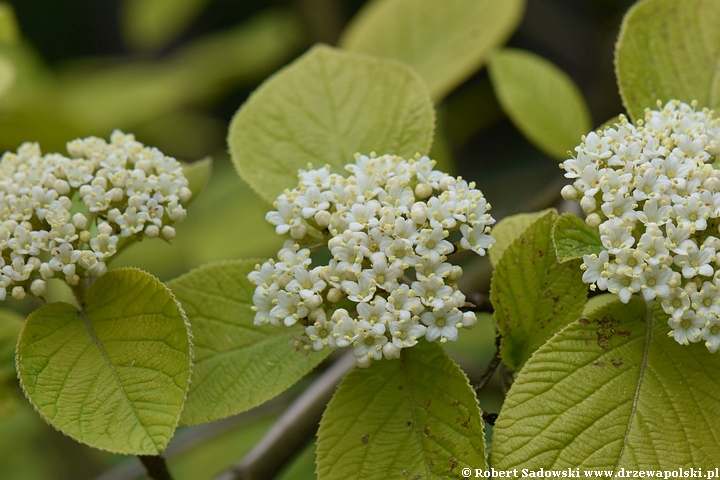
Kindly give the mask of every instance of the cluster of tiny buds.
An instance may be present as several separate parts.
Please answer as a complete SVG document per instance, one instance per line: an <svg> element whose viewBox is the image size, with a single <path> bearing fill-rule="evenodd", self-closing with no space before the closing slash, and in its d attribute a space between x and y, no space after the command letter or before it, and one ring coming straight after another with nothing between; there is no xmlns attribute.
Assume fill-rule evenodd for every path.
<svg viewBox="0 0 720 480"><path fill-rule="evenodd" d="M633 294L640 294L648 301L659 301L668 317L669 335L681 344L704 342L709 351L716 352L720 346L720 236L720 171L711 166L720 152L720 125L709 109L696 110L696 103L688 104L673 100L655 110L646 109L644 121L639 120L635 126L622 116L616 126L588 134L575 150L577 155L560 164L574 184L563 187L562 194L565 199L579 200L589 226L598 228L602 245L600 253L583 256L583 280L591 286L617 294L622 302L627 303Z"/></svg>
<svg viewBox="0 0 720 480"><path fill-rule="evenodd" d="M70 157L55 153L43 155L37 143L24 143L15 153L6 152L0 162L0 301L9 293L19 301L29 294L44 296L48 279L59 278L71 285L77 285L82 277L101 276L107 271L106 263L126 242L139 237L160 237L168 241L176 236L172 224L185 218L186 212L183 206L190 199L191 193L179 162L154 148L146 147L131 135L116 131L111 134L110 142L94 137L73 140L66 145Z"/></svg>
<svg viewBox="0 0 720 480"><path fill-rule="evenodd" d="M414 346L423 337L428 341L456 341L459 328L472 328L477 321L474 313L466 310L465 296L458 289L456 281L462 274L462 268L447 261L450 254L466 249L483 256L494 240L489 233L494 220L489 213L490 206L475 185L433 169L435 162L424 155L407 160L394 155L368 156L355 154L355 163L347 165L348 177L332 173L329 166L299 172L299 186L281 194L266 217L280 235L291 235L276 258L258 266L248 277L256 287L253 299L256 325L301 325L305 328L293 341L293 347L304 352L329 348L352 347L358 365L366 367L374 360L398 358L402 349ZM327 257L324 264L311 264Z"/></svg>

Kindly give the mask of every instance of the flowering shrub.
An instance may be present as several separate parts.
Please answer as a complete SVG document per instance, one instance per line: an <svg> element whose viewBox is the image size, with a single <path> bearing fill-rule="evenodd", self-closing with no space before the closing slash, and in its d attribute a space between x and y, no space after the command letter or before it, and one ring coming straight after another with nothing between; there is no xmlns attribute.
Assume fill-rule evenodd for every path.
<svg viewBox="0 0 720 480"><path fill-rule="evenodd" d="M0 162L0 233L0 301L9 293L18 300L24 298L28 290L34 295L43 296L46 290L46 281L52 278L61 278L71 285L77 285L81 277L101 276L107 271L106 262L122 248L123 242L141 235L151 238L159 236L168 241L176 236L172 224L185 218L186 212L183 206L190 198L191 193L179 162L154 148L146 147L131 135L116 131L111 135L110 143L94 136L69 142L67 146L71 158L55 153L43 155L37 143L25 143L14 153L5 153Z"/></svg>
<svg viewBox="0 0 720 480"><path fill-rule="evenodd" d="M424 155L407 160L393 155L355 155L356 162L345 167L352 175L345 177L331 173L329 167L299 172L299 186L279 196L266 220L276 227L276 233L292 236L275 259L260 265L247 277L257 286L253 298L256 324L293 325L299 322L306 332L292 342L295 348L303 351L352 346L358 365L366 367L373 360L399 358L401 349L414 346L422 336L429 341L457 341L458 328L472 328L477 321L474 312L461 310L465 305L465 297L454 282L462 275L462 268L449 262L447 257L457 251L470 250L482 256L495 240L488 234L494 221L488 212L490 206L475 185L433 169L435 162ZM327 264L312 267L311 252L327 245L332 257ZM451 243L453 233L457 238L457 245Z"/></svg>
<svg viewBox="0 0 720 480"><path fill-rule="evenodd" d="M274 207L264 218L286 242L272 257L225 260L203 265L166 283L136 268L108 269L108 261L128 244L145 237L172 239L190 198L209 177L209 161L185 166L117 131L108 142L93 137L68 143L68 155L42 155L36 145L26 144L0 161L0 293L20 299L30 293L42 297L22 324L5 308L0 329L0 417L7 385L16 393L13 364L23 392L41 417L68 436L99 449L139 456L152 478L171 478L161 457L179 425L206 424L256 408L297 384L317 367L301 393L259 444L221 478L272 478L315 437L316 465L307 473L291 468L280 474L320 478L456 478L522 470L532 476L601 472L610 477L629 471L711 471L720 461L717 351L720 346L720 175L713 164L720 151L720 128L711 111L675 100L647 109L658 98L697 98L714 107L713 43L706 39L720 15L720 2L641 0L625 18L616 50L617 81L628 113L612 125L584 136L571 159L565 153L593 124L580 90L556 66L528 51L498 47L517 25L525 1L373 1L339 40L340 49L317 45L263 83L234 115L227 137L232 162L252 190ZM476 118L454 136L448 131L461 125L465 100L487 98L484 80L449 100L438 122L434 110L445 95L482 65L493 91L483 125L498 106L533 145L561 166L574 184L562 188L564 198L578 200L585 216L558 212L562 176L526 190L512 174L508 195L518 212L496 222L482 193L470 182L441 172L426 154L445 160L478 125ZM215 176L204 223L221 231L199 229L185 261L195 263L220 242L263 244L274 232L253 228L248 214L256 210L231 178ZM58 278L71 285L74 299L44 303L47 279ZM500 158L513 173L529 164L503 154ZM456 345L461 328L480 327ZM702 341L708 348L685 348L679 345ZM477 156L492 156L495 148L481 148ZM611 292L587 299L590 289ZM372 149L396 154L354 154ZM492 425L492 449L487 446L488 424Z"/></svg>
<svg viewBox="0 0 720 480"><path fill-rule="evenodd" d="M642 294L646 301L657 299L669 316L670 335L681 345L704 341L709 351L716 352L720 346L720 270L716 270L720 243L718 231L720 212L720 172L711 165L720 151L720 125L708 109L696 110L695 106L672 100L659 110L646 109L645 120L633 125L624 117L613 127L589 133L575 150L578 154L562 164L573 184L562 189L566 199L579 199L589 225L598 228L604 249L598 254L584 255L583 281L617 294L626 304L634 293Z"/></svg>

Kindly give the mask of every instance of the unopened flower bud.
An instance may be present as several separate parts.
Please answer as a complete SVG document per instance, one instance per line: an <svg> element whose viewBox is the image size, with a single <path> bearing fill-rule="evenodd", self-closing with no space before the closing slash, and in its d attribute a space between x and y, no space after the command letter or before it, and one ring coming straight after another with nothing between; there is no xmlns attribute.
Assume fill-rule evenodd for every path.
<svg viewBox="0 0 720 480"><path fill-rule="evenodd" d="M124 195L124 193L122 189L116 187L111 189L108 193L112 202L119 202L123 199Z"/></svg>
<svg viewBox="0 0 720 480"><path fill-rule="evenodd" d="M12 289L12 297L17 300L20 301L24 299L26 295L25 289L21 286L17 286Z"/></svg>
<svg viewBox="0 0 720 480"><path fill-rule="evenodd" d="M340 301L343 297L343 294L341 290L337 288L331 288L328 292L326 296L328 302L332 303L336 303Z"/></svg>
<svg viewBox="0 0 720 480"><path fill-rule="evenodd" d="M163 238L168 241L172 240L176 235L175 229L172 227L167 225L162 228L161 233Z"/></svg>
<svg viewBox="0 0 720 480"><path fill-rule="evenodd" d="M582 196L584 197L580 200L580 204L583 210L587 215L595 211L597 207L597 203L594 197L586 196Z"/></svg>
<svg viewBox="0 0 720 480"><path fill-rule="evenodd" d="M384 345L382 350L383 352L383 356L387 359L396 359L400 358L401 349L391 342L389 342Z"/></svg>
<svg viewBox="0 0 720 480"><path fill-rule="evenodd" d="M87 222L88 224L87 218L81 213L76 213L72 218L74 226L79 230L84 230L87 226Z"/></svg>
<svg viewBox="0 0 720 480"><path fill-rule="evenodd" d="M470 329L474 327L477 323L477 318L474 312L464 312L463 314L461 323L463 328Z"/></svg>
<svg viewBox="0 0 720 480"><path fill-rule="evenodd" d="M449 175L444 175L446 176L443 176L439 183L440 190L443 191L447 190L451 187L453 187L457 184L457 180L453 177Z"/></svg>
<svg viewBox="0 0 720 480"><path fill-rule="evenodd" d="M571 200L576 200L578 196L578 192L576 188L571 185L567 185L561 189L561 196L566 200L573 201Z"/></svg>
<svg viewBox="0 0 720 480"><path fill-rule="evenodd" d="M453 265L450 270L450 272L448 275L448 281L452 282L460 278L463 274L463 270L460 266L456 265Z"/></svg>
<svg viewBox="0 0 720 480"><path fill-rule="evenodd" d="M185 203L189 202L190 198L191 200L192 193L189 188L185 187L181 187L180 191L179 191L178 195L180 202Z"/></svg>
<svg viewBox="0 0 720 480"><path fill-rule="evenodd" d="M597 228L600 224L601 220L600 216L596 213L590 213L592 214L588 215L585 221L587 225L593 228Z"/></svg>
<svg viewBox="0 0 720 480"><path fill-rule="evenodd" d="M425 183L418 183L414 190L415 195L419 200L423 200L427 198L432 194L433 190L432 186Z"/></svg>
<svg viewBox="0 0 720 480"><path fill-rule="evenodd" d="M410 214L411 219L418 225L424 224L427 220L427 215L426 211L427 207L424 203L420 202L413 204Z"/></svg>
<svg viewBox="0 0 720 480"><path fill-rule="evenodd" d="M37 279L32 282L30 289L34 296L41 296L45 294L46 292L46 282L40 279Z"/></svg>
<svg viewBox="0 0 720 480"><path fill-rule="evenodd" d="M150 225L146 227L145 227L144 231L145 235L149 238L155 238L159 236L160 232L160 230L158 226L154 225Z"/></svg>
<svg viewBox="0 0 720 480"><path fill-rule="evenodd" d="M303 223L299 223L294 225L290 228L290 236L295 239L301 239L305 237L307 233L307 228Z"/></svg>
<svg viewBox="0 0 720 480"><path fill-rule="evenodd" d="M316 212L313 218L318 226L323 229L328 227L329 223L331 219L331 213L326 210L321 210Z"/></svg>
<svg viewBox="0 0 720 480"><path fill-rule="evenodd" d="M70 186L67 181L58 179L54 182L53 189L56 191L61 195L65 195L70 192Z"/></svg>

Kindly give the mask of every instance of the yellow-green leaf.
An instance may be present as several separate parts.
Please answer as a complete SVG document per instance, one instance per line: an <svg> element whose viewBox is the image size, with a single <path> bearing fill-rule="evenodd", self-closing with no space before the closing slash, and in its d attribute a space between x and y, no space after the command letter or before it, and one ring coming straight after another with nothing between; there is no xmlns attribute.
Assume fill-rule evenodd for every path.
<svg viewBox="0 0 720 480"><path fill-rule="evenodd" d="M551 157L561 160L567 158L567 151L579 144L582 135L587 134L593 127L588 107L579 89L568 75L546 59L526 51L506 48L497 51L489 58L488 68L492 82L501 105L506 113L522 133L539 149Z"/></svg>
<svg viewBox="0 0 720 480"><path fill-rule="evenodd" d="M720 361L701 344L680 345L668 336L667 316L657 304L649 316L645 301L639 296L634 296L628 304L616 301L567 326L540 348L526 364L511 388L495 425L493 438L492 463L496 469L525 468L536 471L541 468L556 471L572 469L609 471L602 478L617 478L619 470L676 470L680 468L703 468L703 473L720 464L720 404L717 393L720 382Z"/></svg>
<svg viewBox="0 0 720 480"><path fill-rule="evenodd" d="M151 275L136 269L125 268L109 272L88 288L83 309L61 302L47 304L29 316L21 333L17 349L17 363L20 380L27 397L46 421L70 437L94 447L119 453L139 455L157 455L165 449L177 426L189 384L191 361L191 347L188 328L182 309L168 289Z"/></svg>
<svg viewBox="0 0 720 480"><path fill-rule="evenodd" d="M496 266L491 285L490 297L495 310L494 315L498 329L503 336L500 350L503 361L511 370L519 370L531 355L558 330L579 317L585 303L587 287L581 280L580 260L570 261L562 264L558 263L552 241L552 227L558 217L553 210L534 221L507 249Z"/></svg>
<svg viewBox="0 0 720 480"><path fill-rule="evenodd" d="M303 330L299 324L294 328L253 325L254 314L251 309L254 286L247 280L247 274L254 270L257 260L238 260L222 262L204 266L168 283L182 304L192 325L195 359L192 383L182 417L182 424L197 424L210 422L248 410L265 402L290 387L307 374L330 353L330 348L304 356L290 347L293 337Z"/></svg>
<svg viewBox="0 0 720 480"><path fill-rule="evenodd" d="M441 99L481 67L491 49L504 43L517 26L522 16L525 4L524 0L505 0L501 2L490 0L377 0L367 3L347 28L340 41L340 46L347 49L402 61L413 67L426 81L435 100Z"/></svg>
<svg viewBox="0 0 720 480"><path fill-rule="evenodd" d="M493 266L497 265L506 249L511 245L513 241L521 235L525 229L531 225L537 219L551 211L556 211L553 209L547 209L537 212L516 214L504 218L497 223L492 229L492 235L496 242L489 251L490 260Z"/></svg>
<svg viewBox="0 0 720 480"><path fill-rule="evenodd" d="M720 61L720 3L715 1L695 0L644 0L639 2L629 11L624 20L616 47L615 58L616 73L620 92L624 105L633 120L644 118L644 108L656 108L656 100L667 101L675 98L688 103L697 99L699 107L720 108L720 78L716 66Z"/></svg>
<svg viewBox="0 0 720 480"><path fill-rule="evenodd" d="M459 478L464 468L486 468L483 424L476 397L465 375L438 344L422 341L417 345L404 351L400 360L383 360L375 362L367 369L356 368L344 378L323 415L318 433L317 456L318 479L355 479L359 480L417 478L428 479Z"/></svg>
<svg viewBox="0 0 720 480"><path fill-rule="evenodd" d="M230 126L228 140L233 160L240 174L262 197L271 202L285 189L296 187L298 169L305 169L310 162L317 168L329 163L338 172L345 165L353 162L354 153L392 153L406 157L429 152L434 127L434 114L431 100L423 81L411 70L400 63L318 45L261 85L235 115Z"/></svg>

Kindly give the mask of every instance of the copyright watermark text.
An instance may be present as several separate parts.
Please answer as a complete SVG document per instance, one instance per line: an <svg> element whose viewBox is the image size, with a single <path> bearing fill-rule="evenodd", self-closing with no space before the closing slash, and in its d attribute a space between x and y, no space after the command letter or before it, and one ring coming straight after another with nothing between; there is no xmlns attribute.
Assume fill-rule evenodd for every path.
<svg viewBox="0 0 720 480"><path fill-rule="evenodd" d="M499 470L494 468L486 469L475 469L465 467L461 472L463 477L468 478L612 478L616 477L623 478L659 478L665 480L676 478L702 478L707 480L716 479L720 480L720 469L682 468L671 470L627 470L621 467L618 471L606 470L586 470L578 468L569 468L558 470L547 470L542 468L537 470L524 469Z"/></svg>

